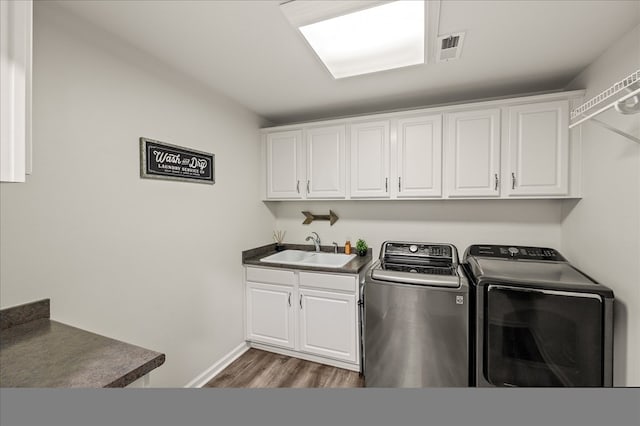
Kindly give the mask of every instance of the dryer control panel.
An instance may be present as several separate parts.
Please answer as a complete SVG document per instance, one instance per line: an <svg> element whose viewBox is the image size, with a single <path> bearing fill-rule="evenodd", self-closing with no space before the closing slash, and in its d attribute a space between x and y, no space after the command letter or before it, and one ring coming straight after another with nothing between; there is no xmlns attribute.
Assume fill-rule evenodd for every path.
<svg viewBox="0 0 640 426"><path fill-rule="evenodd" d="M495 245L471 245L467 251L467 255L483 257L498 258L521 260L536 260L565 262L566 260L561 254L554 249L542 247L517 246Z"/></svg>

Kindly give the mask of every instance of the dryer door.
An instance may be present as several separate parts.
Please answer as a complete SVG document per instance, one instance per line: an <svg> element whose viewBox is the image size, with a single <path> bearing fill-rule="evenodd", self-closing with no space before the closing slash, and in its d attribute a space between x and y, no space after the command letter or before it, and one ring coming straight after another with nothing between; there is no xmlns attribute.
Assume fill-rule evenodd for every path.
<svg viewBox="0 0 640 426"><path fill-rule="evenodd" d="M496 386L558 387L578 387L603 386L603 302L599 295L594 294L513 287L502 285L487 285L486 310L484 329L484 375L488 382Z"/></svg>

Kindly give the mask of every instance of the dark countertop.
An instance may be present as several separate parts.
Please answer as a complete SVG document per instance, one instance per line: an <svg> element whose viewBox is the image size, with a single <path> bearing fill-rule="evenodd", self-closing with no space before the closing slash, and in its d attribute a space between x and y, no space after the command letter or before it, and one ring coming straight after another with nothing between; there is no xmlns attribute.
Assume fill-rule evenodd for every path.
<svg viewBox="0 0 640 426"><path fill-rule="evenodd" d="M21 308L33 312L32 306L45 301L40 301L0 311L0 315L5 318L12 317L11 325L0 330L0 387L124 387L163 364L165 360L164 354L146 349L50 320L48 310L38 318L16 314ZM15 318L25 317L26 322L16 324Z"/></svg>
<svg viewBox="0 0 640 426"><path fill-rule="evenodd" d="M297 265L272 263L260 262L261 258L277 253L275 243L248 250L242 252L242 261L243 265L300 270L338 273L349 274L357 274L372 261L372 249L369 248L366 256L357 256L343 267L339 268L318 267ZM314 245L284 244L284 249L314 251ZM333 253L335 247L331 246L321 246L321 251ZM339 253L344 253L344 247L339 247Z"/></svg>

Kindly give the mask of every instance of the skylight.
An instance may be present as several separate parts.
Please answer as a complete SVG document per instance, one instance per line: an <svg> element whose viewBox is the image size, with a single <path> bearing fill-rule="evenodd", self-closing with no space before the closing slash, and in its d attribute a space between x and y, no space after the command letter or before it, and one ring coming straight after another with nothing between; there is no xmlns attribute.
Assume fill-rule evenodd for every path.
<svg viewBox="0 0 640 426"><path fill-rule="evenodd" d="M299 28L310 45L331 73L336 79L424 63L424 16L424 1L400 0L303 26Z"/></svg>

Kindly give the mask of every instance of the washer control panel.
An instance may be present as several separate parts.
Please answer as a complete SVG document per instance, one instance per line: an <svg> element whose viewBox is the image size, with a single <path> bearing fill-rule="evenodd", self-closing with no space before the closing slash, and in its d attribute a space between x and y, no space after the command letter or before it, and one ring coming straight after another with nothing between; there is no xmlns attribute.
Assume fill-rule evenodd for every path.
<svg viewBox="0 0 640 426"><path fill-rule="evenodd" d="M456 250L452 245L444 244L421 243L403 242L398 242L386 241L382 247L382 254L381 258L385 256L405 256L422 257L444 259L454 259L457 263L457 255L454 251Z"/></svg>
<svg viewBox="0 0 640 426"><path fill-rule="evenodd" d="M517 246L495 245L471 245L467 251L467 255L483 257L500 258L523 260L533 260L556 261L563 262L567 260L558 252L555 249L542 247Z"/></svg>

